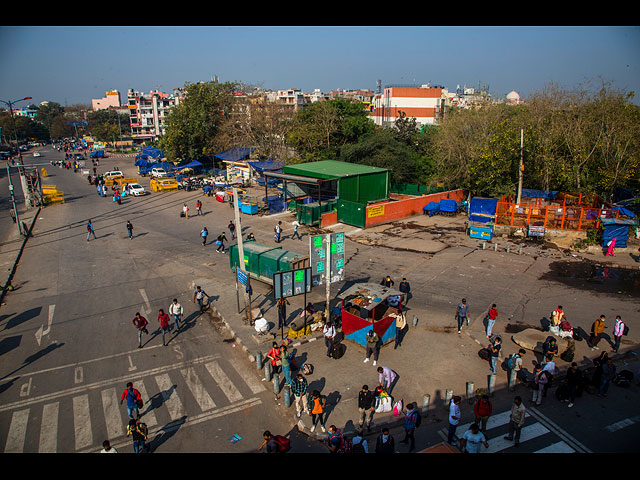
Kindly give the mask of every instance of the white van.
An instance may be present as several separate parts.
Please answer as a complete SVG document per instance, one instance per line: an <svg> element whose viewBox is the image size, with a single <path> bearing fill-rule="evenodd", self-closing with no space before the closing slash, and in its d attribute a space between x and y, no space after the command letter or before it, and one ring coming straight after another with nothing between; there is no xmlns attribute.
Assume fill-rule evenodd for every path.
<svg viewBox="0 0 640 480"><path fill-rule="evenodd" d="M154 178L160 178L167 177L167 172L162 168L152 168L151 173L151 177Z"/></svg>
<svg viewBox="0 0 640 480"><path fill-rule="evenodd" d="M116 170L117 171L113 171L105 172L103 176L105 180L120 178L124 178L124 175L122 171Z"/></svg>

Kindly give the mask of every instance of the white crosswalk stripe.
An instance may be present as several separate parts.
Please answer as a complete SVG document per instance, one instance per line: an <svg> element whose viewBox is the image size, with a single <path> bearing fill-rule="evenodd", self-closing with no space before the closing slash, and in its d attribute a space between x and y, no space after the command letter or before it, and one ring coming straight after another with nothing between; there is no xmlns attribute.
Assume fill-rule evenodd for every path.
<svg viewBox="0 0 640 480"><path fill-rule="evenodd" d="M487 423L485 436L489 447L480 449L482 453L493 453L502 452L514 446L514 441L503 438L508 435L505 427L509 424L510 416L510 410L493 415L488 419ZM520 446L518 450L513 450L519 452L526 451L526 442L542 437L553 432L539 421L532 423L526 424L522 428L520 434ZM556 441L559 439L554 435L550 437L551 444L535 451L534 453L573 453L577 451L564 441ZM475 421L458 426L456 430L456 435L459 440ZM440 434L445 440L447 435L447 429L441 429ZM527 412L525 415L525 422L535 417Z"/></svg>
<svg viewBox="0 0 640 480"><path fill-rule="evenodd" d="M89 452L99 450L103 439L108 438L114 446L119 441L127 445L131 442L125 435L128 418L125 403L119 405L123 389L120 382L112 387L105 382L98 382L81 394L75 389L65 396L50 394L42 397L42 416L40 421L34 413L41 413L34 399L24 401L29 408L4 409L5 418L10 415L8 432L4 448L5 453L23 453L28 434L39 435L36 442L30 443L37 446L39 453L55 453L61 451ZM207 359L177 366L175 370L161 373L156 368L133 379L134 388L140 391L144 406L140 409L141 419L148 427L165 428L173 422L190 417L194 424L234 413L262 402L257 397L245 398L242 391L256 394L267 390L257 377L250 372L232 364L229 370L233 378L241 378L242 382L235 384L219 362ZM67 400L71 400L71 416L73 420L73 446L63 446L59 430L60 415ZM191 397L196 400L197 408L188 407L195 411L187 413L185 405L193 405L188 402ZM60 402L51 400L60 396ZM34 423L33 427L27 428L30 422ZM30 415L35 417L32 421Z"/></svg>

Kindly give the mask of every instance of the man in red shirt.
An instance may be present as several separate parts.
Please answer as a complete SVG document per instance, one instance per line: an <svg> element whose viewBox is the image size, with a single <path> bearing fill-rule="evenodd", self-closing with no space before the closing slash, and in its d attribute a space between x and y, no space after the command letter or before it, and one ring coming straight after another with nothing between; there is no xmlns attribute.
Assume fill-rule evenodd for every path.
<svg viewBox="0 0 640 480"><path fill-rule="evenodd" d="M158 321L160 324L160 328L162 336L163 342L163 346L166 346L165 339L165 332L169 332L169 324L170 320L169 316L165 313L163 309L161 309L160 308L158 317Z"/></svg>
<svg viewBox="0 0 640 480"><path fill-rule="evenodd" d="M142 332L149 334L146 328L148 321L138 312L137 311L136 315L133 320L133 324L135 325L138 330L139 347L137 348L142 348L141 339Z"/></svg>
<svg viewBox="0 0 640 480"><path fill-rule="evenodd" d="M492 330L497 318L498 314L497 307L496 309L496 304L493 304L491 308L489 310L487 316L487 337L490 338L492 333Z"/></svg>
<svg viewBox="0 0 640 480"><path fill-rule="evenodd" d="M486 431L486 426L489 418L492 414L492 405L489 399L488 395L484 394L475 403L473 408L474 412L475 419L475 423L482 427L480 429L484 434Z"/></svg>

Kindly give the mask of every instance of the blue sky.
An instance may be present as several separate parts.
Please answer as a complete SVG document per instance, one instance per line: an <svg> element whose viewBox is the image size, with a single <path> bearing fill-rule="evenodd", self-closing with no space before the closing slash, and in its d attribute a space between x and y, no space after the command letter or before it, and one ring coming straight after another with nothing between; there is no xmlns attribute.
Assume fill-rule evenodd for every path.
<svg viewBox="0 0 640 480"><path fill-rule="evenodd" d="M271 26L165 27L103 26L7 26L0 29L0 99L7 101L30 95L35 103L46 100L66 105L91 103L91 98L102 98L107 90L118 89L124 104L128 87L145 92L156 89L167 92L188 82L209 81L214 74L222 81L238 81L273 89L299 88L304 91L367 88L375 90L377 79L384 84L423 84L442 85L453 91L457 85L473 87L486 84L494 96L503 97L513 89L525 97L552 83L571 89L587 81L601 78L622 90L636 92L634 103L640 104L640 27L507 27L337 26L279 27Z"/></svg>

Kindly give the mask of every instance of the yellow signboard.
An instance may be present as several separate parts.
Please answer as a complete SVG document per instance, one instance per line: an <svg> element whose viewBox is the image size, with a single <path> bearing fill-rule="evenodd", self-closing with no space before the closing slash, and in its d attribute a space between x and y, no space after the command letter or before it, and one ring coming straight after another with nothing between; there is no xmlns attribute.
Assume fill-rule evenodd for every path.
<svg viewBox="0 0 640 480"><path fill-rule="evenodd" d="M367 209L367 217L369 218L373 217L382 216L384 215L385 207L384 205L379 205L381 206L371 207Z"/></svg>

